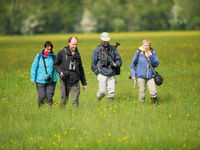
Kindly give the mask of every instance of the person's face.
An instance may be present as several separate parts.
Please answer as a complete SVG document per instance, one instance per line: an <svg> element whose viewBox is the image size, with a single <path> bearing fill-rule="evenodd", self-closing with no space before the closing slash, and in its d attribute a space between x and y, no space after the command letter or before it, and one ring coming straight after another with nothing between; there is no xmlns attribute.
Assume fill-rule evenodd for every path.
<svg viewBox="0 0 200 150"><path fill-rule="evenodd" d="M143 43L143 50L147 51L148 50L149 50L151 45L149 44L151 43Z"/></svg>
<svg viewBox="0 0 200 150"><path fill-rule="evenodd" d="M50 46L46 46L45 51L47 53L51 53L52 49L52 47Z"/></svg>
<svg viewBox="0 0 200 150"><path fill-rule="evenodd" d="M109 44L109 41L102 41L102 43L105 47L106 46Z"/></svg>
<svg viewBox="0 0 200 150"><path fill-rule="evenodd" d="M72 38L70 43L68 43L69 47L69 48L71 51L75 51L77 47L78 43L77 39L76 38Z"/></svg>

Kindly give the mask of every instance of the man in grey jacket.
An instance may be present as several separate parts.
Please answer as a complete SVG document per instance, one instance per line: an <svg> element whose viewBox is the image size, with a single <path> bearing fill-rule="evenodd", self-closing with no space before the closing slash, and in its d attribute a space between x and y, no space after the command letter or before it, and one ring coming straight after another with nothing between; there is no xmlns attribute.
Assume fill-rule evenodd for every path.
<svg viewBox="0 0 200 150"><path fill-rule="evenodd" d="M97 46L94 50L92 57L92 63L91 68L93 72L97 75L98 82L99 84L99 88L97 94L97 98L99 102L108 92L107 99L108 97L108 102L112 102L114 100L115 94L115 87L116 79L115 77L116 73L116 69L117 67L121 67L122 63L121 57L120 56L115 46L109 44L110 38L109 34L107 32L103 32L100 37L101 41L101 44Z"/></svg>

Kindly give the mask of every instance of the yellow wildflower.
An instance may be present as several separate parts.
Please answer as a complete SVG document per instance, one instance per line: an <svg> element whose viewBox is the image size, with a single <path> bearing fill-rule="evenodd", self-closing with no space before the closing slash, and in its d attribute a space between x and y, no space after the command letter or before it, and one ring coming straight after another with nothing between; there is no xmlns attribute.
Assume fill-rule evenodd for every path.
<svg viewBox="0 0 200 150"><path fill-rule="evenodd" d="M172 115L171 114L167 115L170 117L168 118L172 118Z"/></svg>
<svg viewBox="0 0 200 150"><path fill-rule="evenodd" d="M79 148L79 145L74 145L74 148Z"/></svg>
<svg viewBox="0 0 200 150"><path fill-rule="evenodd" d="M71 127L73 128L70 128L70 130L75 130L75 127Z"/></svg>
<svg viewBox="0 0 200 150"><path fill-rule="evenodd" d="M128 140L128 137L127 136L123 138L123 141Z"/></svg>
<svg viewBox="0 0 200 150"><path fill-rule="evenodd" d="M67 133L67 131L65 131L64 134L65 136Z"/></svg>
<svg viewBox="0 0 200 150"><path fill-rule="evenodd" d="M102 140L98 140L98 143L102 143Z"/></svg>

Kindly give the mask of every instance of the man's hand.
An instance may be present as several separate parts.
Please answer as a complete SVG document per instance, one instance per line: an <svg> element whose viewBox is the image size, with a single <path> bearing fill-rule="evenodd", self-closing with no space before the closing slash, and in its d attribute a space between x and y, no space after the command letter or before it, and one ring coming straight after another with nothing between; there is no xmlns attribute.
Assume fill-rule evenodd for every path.
<svg viewBox="0 0 200 150"><path fill-rule="evenodd" d="M32 84L36 84L36 82L32 82Z"/></svg>
<svg viewBox="0 0 200 150"><path fill-rule="evenodd" d="M83 87L83 91L85 91L87 87L86 85L84 86Z"/></svg>
<svg viewBox="0 0 200 150"><path fill-rule="evenodd" d="M115 65L114 61L112 61L113 66L116 67L116 63Z"/></svg>
<svg viewBox="0 0 200 150"><path fill-rule="evenodd" d="M62 71L60 74L60 76L63 76L64 75Z"/></svg>

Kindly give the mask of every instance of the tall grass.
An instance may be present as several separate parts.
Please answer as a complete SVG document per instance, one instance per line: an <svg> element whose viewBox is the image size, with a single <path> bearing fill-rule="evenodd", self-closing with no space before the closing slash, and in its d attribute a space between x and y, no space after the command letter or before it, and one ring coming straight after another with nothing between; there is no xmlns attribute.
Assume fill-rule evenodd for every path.
<svg viewBox="0 0 200 150"><path fill-rule="evenodd" d="M60 86L59 82L57 83L53 107L44 106L40 109L37 108L37 94L35 86L30 83L30 70L31 64L36 54L41 51L43 44L46 40L53 41L55 54L67 44L67 38L71 35L46 35L24 36L1 36L0 39L0 127L0 149L107 149L167 149L200 149L200 98L199 94L200 90L200 55L199 51L200 31L185 32L148 32L126 33L111 33L111 45L120 42L121 44L118 49L123 61L121 75L117 77L116 94L115 101L110 105L105 97L100 104L96 104L96 94L98 87L96 76L92 72L90 68L91 64L91 58L94 48L100 43L99 34L76 34L79 38L79 48L84 66L88 86L85 92L81 91L80 100L80 107L78 110L71 105L71 97L65 109L59 108L60 96ZM164 77L164 84L157 88L159 95L159 102L156 106L152 106L149 95L147 90L146 103L139 103L137 99L138 97L138 89L133 87L133 83L128 79L130 65L134 54L144 38L152 40L152 46L156 51L159 58L160 64L157 69Z"/></svg>

